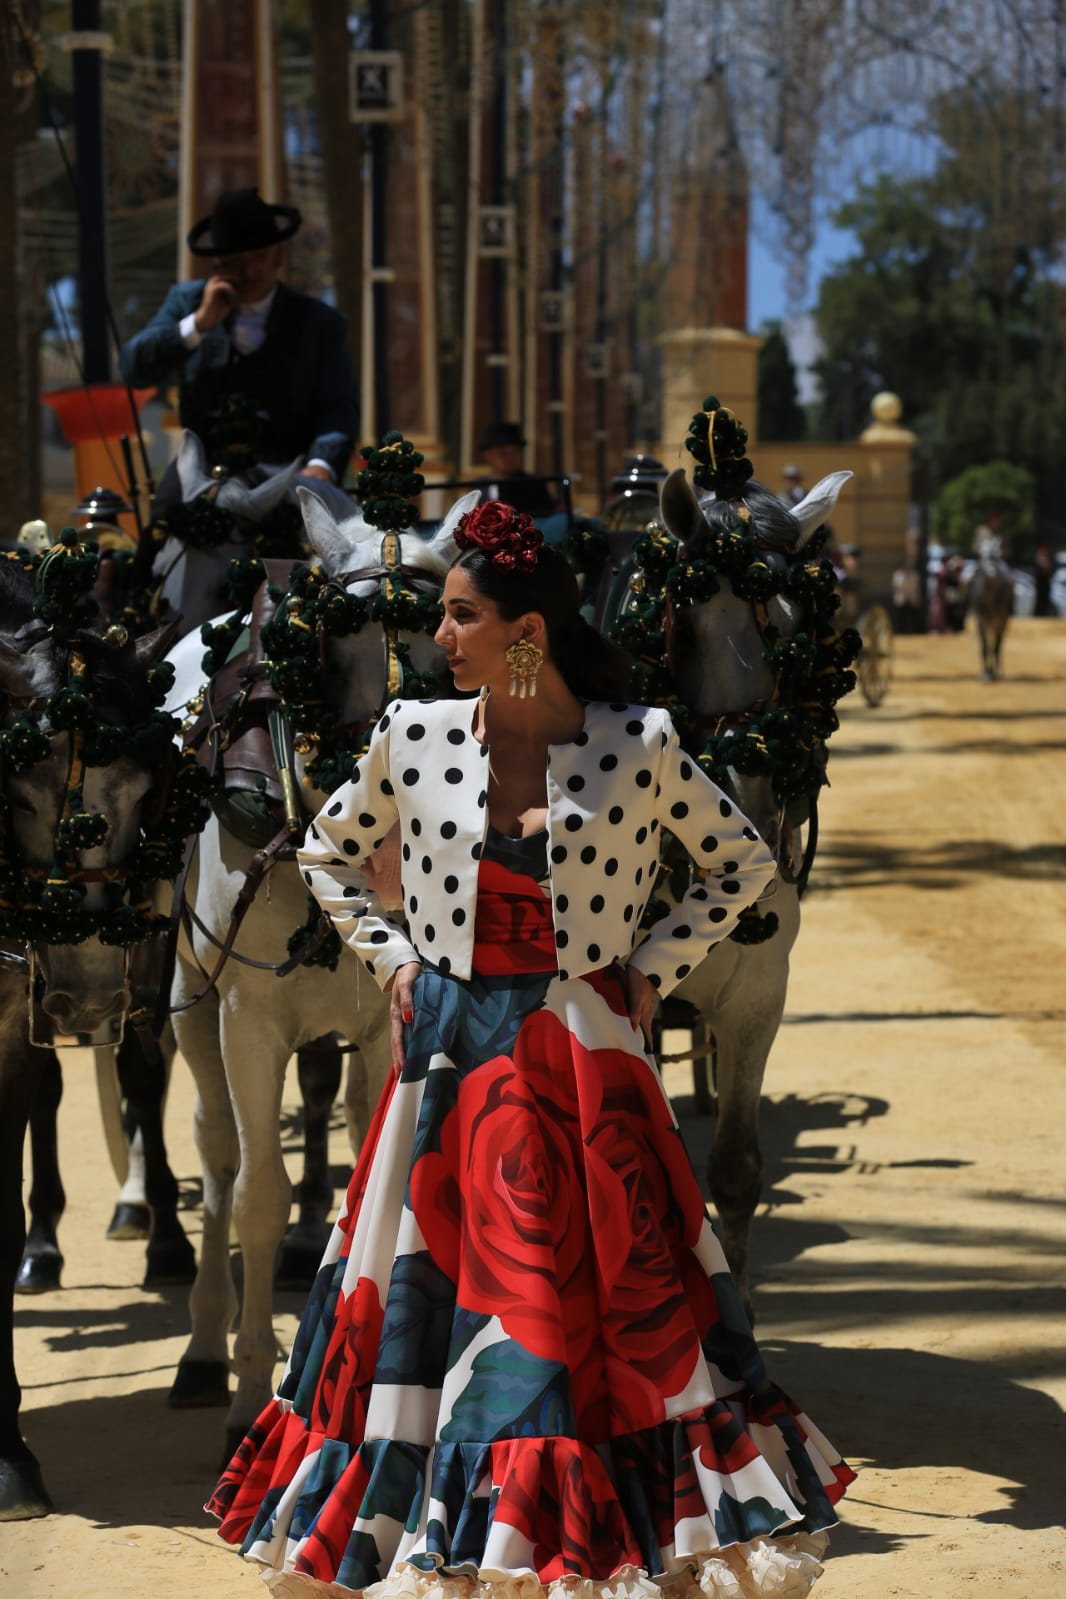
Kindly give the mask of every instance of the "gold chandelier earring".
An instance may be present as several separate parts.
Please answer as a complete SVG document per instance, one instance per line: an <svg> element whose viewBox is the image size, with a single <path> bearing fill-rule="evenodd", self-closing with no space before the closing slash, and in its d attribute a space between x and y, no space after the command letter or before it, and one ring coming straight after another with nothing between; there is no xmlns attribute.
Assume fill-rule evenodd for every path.
<svg viewBox="0 0 1066 1599"><path fill-rule="evenodd" d="M506 650L505 657L510 673L509 694L520 698L535 697L537 690L537 675L543 664L544 654L540 648L528 640L519 639Z"/></svg>

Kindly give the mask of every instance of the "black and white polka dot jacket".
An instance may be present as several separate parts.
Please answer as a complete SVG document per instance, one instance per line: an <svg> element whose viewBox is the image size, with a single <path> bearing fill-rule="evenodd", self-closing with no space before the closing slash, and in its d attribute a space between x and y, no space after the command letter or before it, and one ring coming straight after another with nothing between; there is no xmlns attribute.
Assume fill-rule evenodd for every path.
<svg viewBox="0 0 1066 1599"><path fill-rule="evenodd" d="M547 767L550 884L560 975L573 978L618 960L638 966L665 995L736 925L740 912L757 898L775 871L770 852L742 813L683 752L669 715L660 708L588 703L584 730L572 743L550 746ZM298 859L309 888L383 989L401 964L419 959L464 979L471 976L478 870L487 824L488 749L472 736L474 703L467 701L395 701L382 716L352 779L334 793L309 830ZM654 885L663 828L671 830L709 875L644 937L638 928ZM409 934L388 917L358 868L399 820L401 831L404 906Z"/></svg>

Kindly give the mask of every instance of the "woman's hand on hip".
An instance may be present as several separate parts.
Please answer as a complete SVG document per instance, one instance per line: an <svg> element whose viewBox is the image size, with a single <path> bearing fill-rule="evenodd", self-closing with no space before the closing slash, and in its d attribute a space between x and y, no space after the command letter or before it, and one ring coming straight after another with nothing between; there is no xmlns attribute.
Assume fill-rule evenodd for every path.
<svg viewBox="0 0 1066 1599"><path fill-rule="evenodd" d="M413 1020L413 993L415 983L422 970L420 962L409 962L399 967L395 973L389 989L390 997L390 1023L392 1064L395 1075L399 1077L402 1071L405 1059L404 1038L404 1027Z"/></svg>
<svg viewBox="0 0 1066 1599"><path fill-rule="evenodd" d="M652 1025L658 999L657 990L641 970L631 965L623 967L623 975L628 1001L628 1010L631 1023L642 1032L648 1047L652 1047Z"/></svg>

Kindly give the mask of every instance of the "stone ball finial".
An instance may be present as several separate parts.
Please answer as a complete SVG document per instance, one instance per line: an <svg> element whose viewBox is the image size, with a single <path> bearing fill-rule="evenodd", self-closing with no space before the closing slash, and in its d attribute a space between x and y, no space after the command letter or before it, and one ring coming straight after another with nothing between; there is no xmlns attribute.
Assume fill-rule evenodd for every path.
<svg viewBox="0 0 1066 1599"><path fill-rule="evenodd" d="M872 398L870 406L871 413L876 422L883 424L897 424L902 416L903 407L899 396L890 391L881 391Z"/></svg>

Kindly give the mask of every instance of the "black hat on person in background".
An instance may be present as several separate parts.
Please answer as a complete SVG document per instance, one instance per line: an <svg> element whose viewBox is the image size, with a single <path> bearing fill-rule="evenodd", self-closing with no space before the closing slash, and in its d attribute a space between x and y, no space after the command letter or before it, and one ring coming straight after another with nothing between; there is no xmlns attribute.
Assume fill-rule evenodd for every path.
<svg viewBox="0 0 1066 1599"><path fill-rule="evenodd" d="M627 459L623 469L610 481L612 490L623 492L650 491L657 492L657 486L669 476L666 467L653 456L645 454L637 454Z"/></svg>
<svg viewBox="0 0 1066 1599"><path fill-rule="evenodd" d="M209 256L231 255L266 247L290 239L301 225L302 215L297 207L271 204L262 200L255 187L222 192L218 197L211 215L198 221L187 235L188 248L196 255Z"/></svg>
<svg viewBox="0 0 1066 1599"><path fill-rule="evenodd" d="M526 440L521 423L514 421L499 421L487 423L478 448L482 450L508 445L525 446Z"/></svg>

